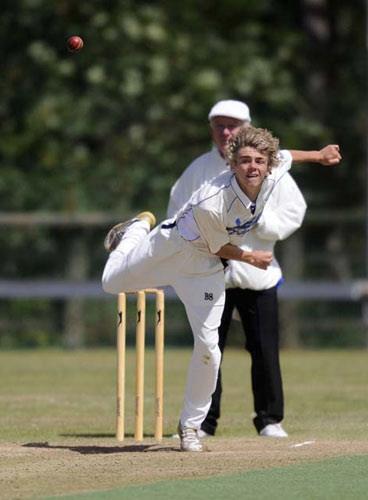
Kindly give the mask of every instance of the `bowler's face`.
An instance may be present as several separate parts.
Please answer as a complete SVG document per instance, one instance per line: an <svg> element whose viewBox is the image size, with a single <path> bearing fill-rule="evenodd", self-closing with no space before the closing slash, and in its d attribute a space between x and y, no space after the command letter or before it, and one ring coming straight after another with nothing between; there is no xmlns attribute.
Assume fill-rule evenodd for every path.
<svg viewBox="0 0 368 500"><path fill-rule="evenodd" d="M238 150L232 169L235 175L239 185L245 194L254 202L261 188L264 178L269 174L269 162L267 156L259 152L255 148L249 147L243 147Z"/></svg>
<svg viewBox="0 0 368 500"><path fill-rule="evenodd" d="M216 145L221 155L224 156L225 152L226 145L230 138L234 136L237 132L241 126L246 125L243 121L233 118L222 116L218 116L211 119L210 124L212 133L212 137L213 141Z"/></svg>

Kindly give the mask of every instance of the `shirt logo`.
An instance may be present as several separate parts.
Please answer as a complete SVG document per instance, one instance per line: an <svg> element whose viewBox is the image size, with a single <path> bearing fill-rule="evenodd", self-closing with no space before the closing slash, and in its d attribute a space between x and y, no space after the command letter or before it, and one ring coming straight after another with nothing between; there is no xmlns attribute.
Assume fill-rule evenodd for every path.
<svg viewBox="0 0 368 500"><path fill-rule="evenodd" d="M207 301L213 301L213 293L207 292L205 292L204 295L204 300Z"/></svg>
<svg viewBox="0 0 368 500"><path fill-rule="evenodd" d="M259 213L257 216L241 224L241 222L238 217L235 221L236 226L230 227L226 227L226 229L229 235L233 235L234 234L239 235L243 235L246 233L256 225L262 214L263 213Z"/></svg>

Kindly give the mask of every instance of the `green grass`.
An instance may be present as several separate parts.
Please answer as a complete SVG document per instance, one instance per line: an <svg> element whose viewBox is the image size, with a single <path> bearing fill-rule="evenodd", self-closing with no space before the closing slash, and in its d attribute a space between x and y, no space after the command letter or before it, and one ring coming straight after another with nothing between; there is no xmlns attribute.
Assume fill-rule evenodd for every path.
<svg viewBox="0 0 368 500"><path fill-rule="evenodd" d="M368 481L367 471L368 465L368 456L355 456L328 460L311 464L291 466L266 470L254 470L246 473L205 479L172 481L159 482L153 485L135 486L102 492L62 497L67 499L94 500L116 499L127 500L149 500L153 499L198 500L210 498L214 500L221 500L225 498L229 500L248 499L267 500L271 498L275 500L325 500L329 499L340 500L352 499L357 500L367 499Z"/></svg>
<svg viewBox="0 0 368 500"><path fill-rule="evenodd" d="M4 441L36 439L41 436L45 440L58 437L62 434L83 434L87 431L92 434L114 433L115 419L115 352L112 348L86 351L39 350L33 351L13 351L0 353L0 440ZM347 439L365 438L367 434L367 388L368 372L367 353L363 351L286 351L281 354L285 394L285 427L292 433L298 433L299 437L308 436L339 438L342 434ZM254 431L251 421L253 406L249 377L250 367L249 357L243 351L228 350L225 355L223 366L224 387L223 410L218 436L228 437L240 435L254 437ZM165 353L165 431L169 434L175 430L183 398L186 372L191 351L168 349ZM154 357L152 351L147 351L145 378L145 430L147 434L153 432L153 411ZM134 351L129 349L127 359L127 433L132 433L134 426Z"/></svg>
<svg viewBox="0 0 368 500"><path fill-rule="evenodd" d="M40 439L46 440L58 438L64 434L113 434L115 430L115 397L116 363L115 352L112 348L86 351L40 350L32 351L13 351L0 353L0 402L0 440L6 441ZM167 351L166 355L165 408L166 417L165 428L175 428L184 388L183 372L190 353L183 351ZM145 428L149 434L153 429L153 410L154 358L152 350L146 352L145 387ZM126 411L127 415L127 434L132 433L134 428L134 398L135 354L133 350L128 350L126 371L127 383Z"/></svg>
<svg viewBox="0 0 368 500"><path fill-rule="evenodd" d="M165 468L170 458L164 453L124 453L115 440L115 373L116 355L114 348L78 351L46 350L0 352L0 481L4 498L23 498L86 491L104 491L125 486L124 491L130 488L124 480L124 472L138 471L137 484L151 482L145 475L146 468L153 460L163 472L159 478L185 477L188 469L188 480L193 478L193 463L203 468L202 478L206 476L206 460L222 459L218 452L203 458L171 452L172 460L179 462L178 475L165 476ZM294 440L367 441L368 429L367 419L368 409L367 387L368 373L367 353L363 351L285 351L281 353L285 393L285 427ZM258 443L251 419L253 404L250 386L250 363L248 355L240 350L228 350L225 355L223 366L224 387L223 412L217 436L227 438L243 438L257 447ZM167 349L165 353L165 399L164 432L169 437L175 430L182 403L187 368L190 357L190 350ZM227 481L244 486L244 490L263 494L258 489L260 484L282 484L289 492L294 478L313 477L320 467L306 464L306 470L290 467L250 471ZM337 484L333 474L342 478L345 469L355 478L363 463L367 469L366 458L353 458L335 462L331 461L321 479L329 494ZM147 349L146 362L145 436L152 436L154 415L153 403L154 371L154 352ZM131 437L134 427L134 350L128 350L127 365L126 431ZM214 477L208 483L203 479L192 480L193 484L203 484L203 496L215 498L212 490L216 484L216 493L226 489L227 478ZM309 496L297 498L318 498L317 483ZM182 490L181 482L176 485L171 481L164 487ZM156 474L152 491L159 491L160 480ZM359 489L348 498L363 498ZM272 453L275 447L270 441L268 448ZM339 492L348 492L339 485ZM249 469L248 465L234 471ZM191 492L186 498L196 498ZM270 465L278 466L277 460Z"/></svg>

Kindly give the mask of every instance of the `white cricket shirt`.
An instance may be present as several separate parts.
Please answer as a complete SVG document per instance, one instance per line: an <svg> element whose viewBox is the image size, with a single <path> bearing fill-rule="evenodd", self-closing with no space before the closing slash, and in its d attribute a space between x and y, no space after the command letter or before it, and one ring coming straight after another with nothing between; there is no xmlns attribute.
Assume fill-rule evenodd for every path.
<svg viewBox="0 0 368 500"><path fill-rule="evenodd" d="M167 215L171 217L179 211L178 215L181 219L178 223L182 235L185 239L190 240L202 251L216 251L228 242L241 246L245 250L263 250L272 251L277 240L286 238L301 226L307 205L295 182L287 171L291 164L291 154L287 151L280 152L282 162L265 181L257 200L254 214L251 202L240 189L233 174L229 171L229 167L215 148L193 161L173 186ZM283 274L275 257L267 270L262 270L243 262L231 260L225 272L227 287L236 287L260 290L269 288L277 284ZM222 212L226 213L230 200L237 200L235 206L240 209L242 216L226 222L225 228L233 228L225 233L217 231L216 227L207 228L208 221L203 222L203 210L213 210L213 220ZM193 192L210 183L211 179L221 173L225 174L204 191ZM183 209L191 196L191 203ZM233 214L234 210L230 210L229 217ZM221 209L218 201L221 200ZM222 197L226 192L228 196Z"/></svg>
<svg viewBox="0 0 368 500"><path fill-rule="evenodd" d="M186 169L178 179L173 186L170 193L170 198L167 213L168 218L172 218L187 204L194 192L204 185L208 183L212 178L216 177L222 173L229 170L229 167L224 159L220 154L217 148L213 146L212 150L202 155L193 161Z"/></svg>

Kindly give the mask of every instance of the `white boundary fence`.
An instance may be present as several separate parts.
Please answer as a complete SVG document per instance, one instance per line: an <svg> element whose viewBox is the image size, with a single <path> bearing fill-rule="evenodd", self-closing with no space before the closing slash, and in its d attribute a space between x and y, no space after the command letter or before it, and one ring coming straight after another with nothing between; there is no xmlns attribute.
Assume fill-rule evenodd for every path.
<svg viewBox="0 0 368 500"><path fill-rule="evenodd" d="M99 281L91 281L77 282L62 280L0 280L0 298L5 299L45 298L46 299L67 299L75 297L80 298L111 298L111 295L104 292ZM359 301L368 299L368 281L364 280L359 280L355 281L347 282L308 281L284 283L279 290L279 296L281 300L296 301L304 300L331 301ZM177 299L176 295L174 291L171 287L166 287L165 291L168 299Z"/></svg>
<svg viewBox="0 0 368 500"><path fill-rule="evenodd" d="M71 243L70 253L68 257L69 266L64 279L54 280L42 280L32 279L26 280L0 279L0 299L8 300L27 299L65 300L68 305L66 316L71 318L66 322L75 333L71 337L78 334L77 330L81 327L77 320L82 313L78 304L85 299L92 298L104 300L111 299L111 295L105 293L102 289L100 282L96 280L88 280L84 264L86 258L84 245L76 230L76 237ZM361 304L361 320L366 332L366 344L368 349L368 280L312 281L299 280L298 272L289 272L287 281L279 288L279 297L287 309L287 319L290 324L293 313L293 304L302 301L353 302ZM32 229L36 227L51 227L63 229L106 228L122 220L121 214L97 212L87 213L2 213L0 215L0 227L7 228ZM316 224L324 224L331 220L342 224L362 222L365 218L362 211L335 211L331 213L327 211L319 211L317 219L313 214L309 214L309 223ZM299 262L294 253L298 250L297 239L294 239L294 247L292 241L283 243L284 250L289 244L289 254L286 253L288 262ZM165 289L167 300L176 300L176 293L169 287ZM133 214L124 214L124 218L129 218Z"/></svg>

